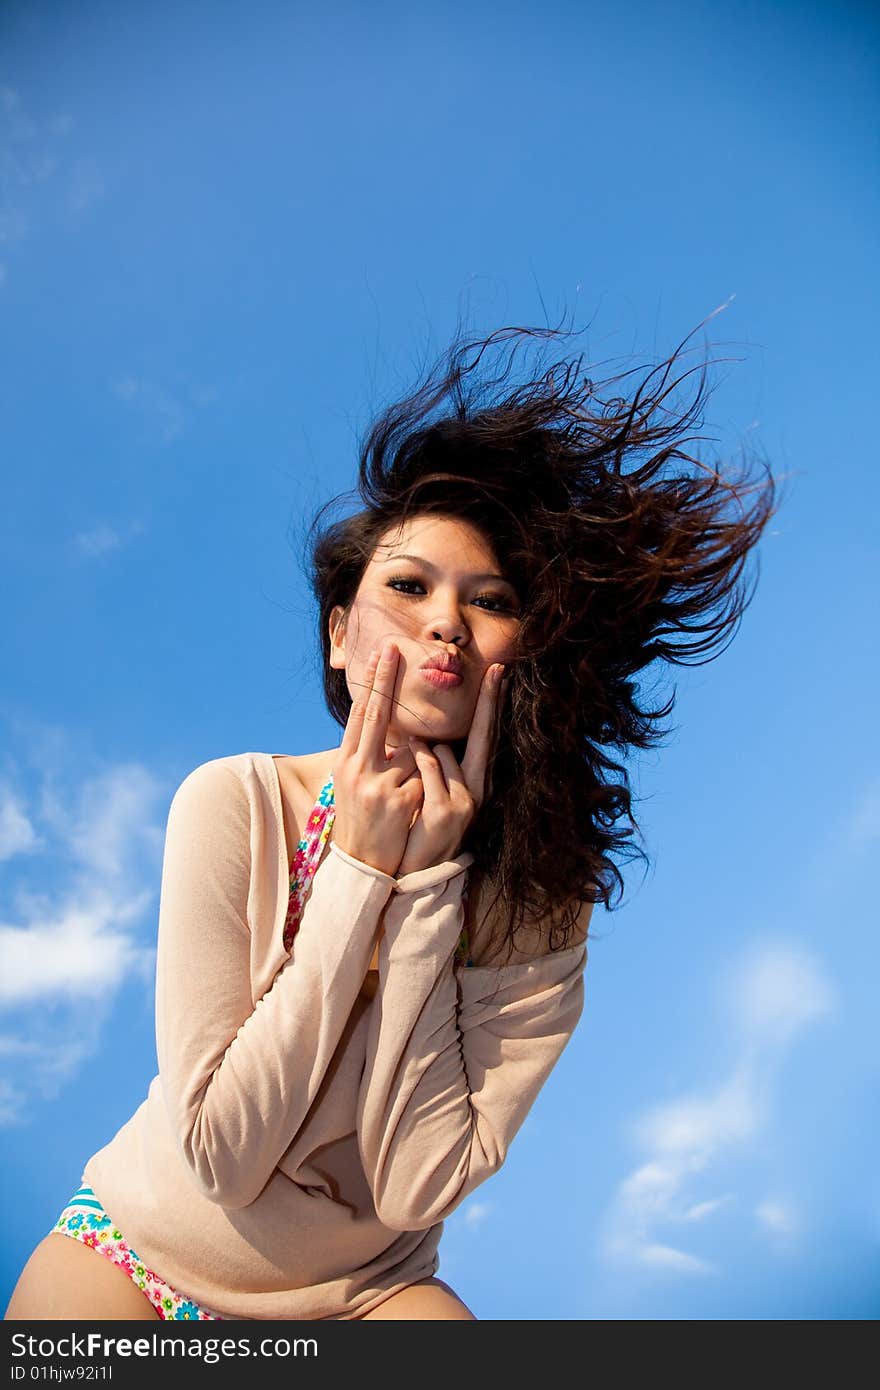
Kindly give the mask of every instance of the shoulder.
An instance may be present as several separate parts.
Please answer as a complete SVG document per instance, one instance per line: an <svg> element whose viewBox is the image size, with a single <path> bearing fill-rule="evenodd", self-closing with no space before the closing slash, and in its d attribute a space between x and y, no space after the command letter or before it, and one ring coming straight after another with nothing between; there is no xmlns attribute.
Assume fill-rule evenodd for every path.
<svg viewBox="0 0 880 1390"><path fill-rule="evenodd" d="M224 786L232 786L236 781L244 787L255 778L263 784L271 783L272 777L271 767L273 762L282 787L303 788L305 774L303 769L311 755L270 755L260 752L242 752L209 759L195 766L181 781L177 790L219 789Z"/></svg>
<svg viewBox="0 0 880 1390"><path fill-rule="evenodd" d="M177 788L177 793L184 788L190 789L211 786L232 785L233 781L242 781L246 775L248 766L253 764L254 754L242 753L209 759L197 765L183 777Z"/></svg>
<svg viewBox="0 0 880 1390"><path fill-rule="evenodd" d="M550 926L563 919L558 909L552 918L527 918L517 929L514 943L507 936L509 909L498 893L497 885L490 881L477 879L472 889L469 885L468 920L470 955L476 965L498 965L525 964L555 953L550 951ZM589 926L595 904L591 902L580 902L574 922L567 931L567 949L587 945ZM567 917L571 915L570 907L563 915Z"/></svg>
<svg viewBox="0 0 880 1390"><path fill-rule="evenodd" d="M247 816L250 799L247 786L249 771L253 771L253 754L238 754L207 760L197 765L181 779L172 795L169 816L176 820L183 818L204 818L215 824L227 816L233 819Z"/></svg>

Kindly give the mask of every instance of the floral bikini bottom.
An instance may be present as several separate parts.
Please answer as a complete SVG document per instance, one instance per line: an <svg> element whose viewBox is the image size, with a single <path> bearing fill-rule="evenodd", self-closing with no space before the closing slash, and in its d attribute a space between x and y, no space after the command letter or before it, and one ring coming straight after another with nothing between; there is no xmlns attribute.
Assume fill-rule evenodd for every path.
<svg viewBox="0 0 880 1390"><path fill-rule="evenodd" d="M224 1320L222 1315L201 1307L190 1298L178 1292L153 1271L147 1267L127 1242L84 1178L82 1184L61 1212L53 1230L72 1237L98 1251L124 1270L155 1307L161 1320Z"/></svg>

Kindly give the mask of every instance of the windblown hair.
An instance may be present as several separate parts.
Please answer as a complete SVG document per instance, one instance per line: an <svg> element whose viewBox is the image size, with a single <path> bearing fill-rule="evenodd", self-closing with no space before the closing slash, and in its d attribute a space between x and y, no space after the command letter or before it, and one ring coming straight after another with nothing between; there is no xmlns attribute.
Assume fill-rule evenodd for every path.
<svg viewBox="0 0 880 1390"><path fill-rule="evenodd" d="M701 665L717 656L751 600L738 584L745 560L778 507L769 466L766 483L746 486L747 474L728 480L685 450L706 396L706 361L673 376L689 336L627 395L603 393L641 369L633 368L596 383L582 372L583 355L555 363L520 386L508 382L516 350L528 340L571 336L563 328L502 328L484 338L463 338L460 325L452 344L408 396L379 413L360 448L357 492L363 509L320 529L329 501L315 515L306 538L310 585L317 604L325 699L332 715L344 728L351 706L345 671L330 668L329 615L336 604L348 613L376 544L388 530L418 514L441 514L468 521L482 531L521 598L516 656L487 778L489 791L461 845L475 855L471 871L497 887L510 944L523 923L541 924L551 950L566 948L582 903L603 901L609 911L612 886L624 882L612 855L649 857L629 840L637 824L626 769L608 750L646 749L662 740L676 694L659 710L644 708L635 677L654 662ZM483 380L474 375L487 349L512 342L503 371ZM672 392L699 369L697 396L683 412L670 409ZM466 739L449 744L460 764ZM741 500L757 491L750 510Z"/></svg>

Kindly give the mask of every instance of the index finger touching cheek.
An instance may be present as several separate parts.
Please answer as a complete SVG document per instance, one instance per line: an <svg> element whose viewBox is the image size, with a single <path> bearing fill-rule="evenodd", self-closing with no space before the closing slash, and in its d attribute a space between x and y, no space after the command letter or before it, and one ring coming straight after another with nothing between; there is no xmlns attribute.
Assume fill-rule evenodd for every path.
<svg viewBox="0 0 880 1390"><path fill-rule="evenodd" d="M461 765L469 784L473 779L482 777L482 773L489 755L497 713L497 665L488 668L484 675L483 681L467 740L466 751Z"/></svg>
<svg viewBox="0 0 880 1390"><path fill-rule="evenodd" d="M379 648L371 652L364 669L362 682L357 683L340 747L347 754L357 748L364 719L366 707L372 688L379 657Z"/></svg>

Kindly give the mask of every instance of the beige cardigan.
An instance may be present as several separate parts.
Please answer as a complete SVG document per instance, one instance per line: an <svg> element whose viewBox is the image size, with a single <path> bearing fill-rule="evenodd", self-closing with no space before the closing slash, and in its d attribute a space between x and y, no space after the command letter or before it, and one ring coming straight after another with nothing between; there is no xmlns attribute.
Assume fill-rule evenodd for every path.
<svg viewBox="0 0 880 1390"><path fill-rule="evenodd" d="M443 1220L503 1163L510 1145L583 1012L585 945L507 966L464 967L453 958L463 923L462 893L472 853L396 879L348 855L332 839L316 871L289 956L282 939L290 890L279 779L271 754L248 752L207 761L188 774L173 796L167 822L158 927L156 1018L158 1073L131 1119L87 1162L83 1175L141 1259L180 1292L229 1319L350 1319L372 1309L397 1290L437 1272ZM379 985L372 1000L360 994L380 925Z"/></svg>

